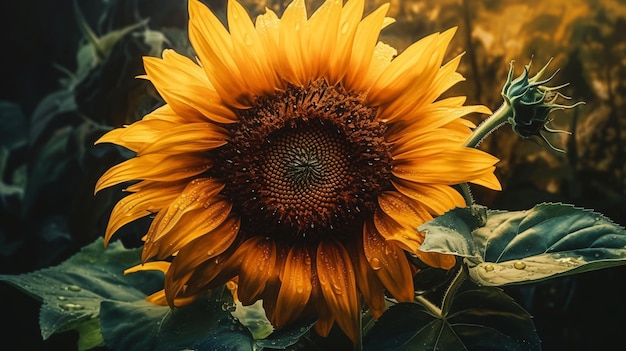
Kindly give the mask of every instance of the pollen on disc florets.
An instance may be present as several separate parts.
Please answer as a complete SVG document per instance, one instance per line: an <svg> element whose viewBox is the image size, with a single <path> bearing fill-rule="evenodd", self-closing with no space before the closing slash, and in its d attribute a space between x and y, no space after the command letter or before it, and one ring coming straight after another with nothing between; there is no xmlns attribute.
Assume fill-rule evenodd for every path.
<svg viewBox="0 0 626 351"><path fill-rule="evenodd" d="M227 145L216 151L215 176L222 178L226 185L223 193L230 198L242 219L242 229L248 222L253 235L270 235L277 238L305 237L316 239L328 232L341 233L354 230L375 209L378 194L390 189L391 157L384 136L386 125L376 119L376 109L363 105L360 99L339 86L331 86L322 78L304 87L289 85L286 90L267 96L258 97L251 109L237 111L241 122L230 126L232 136Z"/></svg>

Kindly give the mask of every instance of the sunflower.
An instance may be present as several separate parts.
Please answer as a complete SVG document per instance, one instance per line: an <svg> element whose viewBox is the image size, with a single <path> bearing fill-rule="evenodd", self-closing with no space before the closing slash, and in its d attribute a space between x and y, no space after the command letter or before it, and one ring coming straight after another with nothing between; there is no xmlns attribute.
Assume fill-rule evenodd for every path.
<svg viewBox="0 0 626 351"><path fill-rule="evenodd" d="M501 187L494 174L495 157L464 145L474 125L461 117L474 113L490 113L485 106L464 106L465 97L439 97L463 78L457 71L461 55L443 64L445 52L456 30L433 34L409 46L401 53L377 40L381 30L394 21L386 16L387 4L363 18L364 0L327 0L308 18L303 0L292 1L280 18L269 9L253 22L240 4L232 0L227 3L228 30L209 9L197 0L189 0L189 38L197 56L195 60L166 49L161 58L144 57L145 77L154 85L166 104L129 126L109 131L97 143L112 142L134 151L137 156L109 169L96 183L96 191L128 181L137 181L125 189L131 193L114 206L105 235L106 243L119 228L141 217L155 215L144 239L142 265L129 270L159 269L165 272L165 289L149 297L152 302L180 306L226 283L237 284L236 297L245 305L262 299L268 318L277 329L306 316L317 315L316 331L326 336L335 322L355 343L358 339L360 306L364 302L377 318L384 312L386 293L401 302L414 300L413 277L419 270L410 256L429 266L450 270L456 257L418 251L425 235L416 227L454 207L467 205L453 185L469 181L495 190Z"/></svg>

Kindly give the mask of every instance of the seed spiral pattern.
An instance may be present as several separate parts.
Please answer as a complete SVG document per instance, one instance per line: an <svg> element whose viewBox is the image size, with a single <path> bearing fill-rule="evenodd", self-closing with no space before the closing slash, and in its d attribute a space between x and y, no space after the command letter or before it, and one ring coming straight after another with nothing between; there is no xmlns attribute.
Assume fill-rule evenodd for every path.
<svg viewBox="0 0 626 351"><path fill-rule="evenodd" d="M351 179L349 173L349 147L344 136L318 124L312 124L309 129L300 128L293 130L282 130L276 135L270 137L271 145L266 151L261 164L262 180L262 190L260 195L266 199L273 199L268 203L267 210L274 212L284 213L283 220L294 221L305 224L327 223L333 214L337 203L339 194L348 184Z"/></svg>
<svg viewBox="0 0 626 351"><path fill-rule="evenodd" d="M266 234L275 238L310 238L315 241L325 234L354 236L353 229L362 227L363 219L372 214L377 205L377 196L382 192L390 189L391 159L389 148L384 137L386 125L376 119L376 109L363 105L358 97L350 95L341 86L329 86L323 78L306 87L290 86L286 90L271 96L259 97L253 108L238 111L240 122L230 126L232 136L227 145L216 150L217 154L212 159L219 160L212 169L212 175L228 180L222 194L233 200L233 211L239 211L242 219L242 232L250 231L250 235Z"/></svg>

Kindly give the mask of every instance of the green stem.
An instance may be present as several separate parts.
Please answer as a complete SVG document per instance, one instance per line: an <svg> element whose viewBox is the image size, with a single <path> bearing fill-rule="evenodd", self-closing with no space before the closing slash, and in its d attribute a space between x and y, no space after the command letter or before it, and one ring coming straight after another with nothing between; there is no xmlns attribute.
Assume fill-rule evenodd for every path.
<svg viewBox="0 0 626 351"><path fill-rule="evenodd" d="M478 146L482 140L492 132L498 128L505 123L506 123L509 117L513 113L513 109L507 104L503 103L493 114L479 125L473 132L465 143L465 146L474 148Z"/></svg>
<svg viewBox="0 0 626 351"><path fill-rule="evenodd" d="M442 316L446 316L449 310L452 303L452 300L456 292L461 285L465 280L467 276L466 268L463 265L453 279L450 285L446 291L443 298L441 312Z"/></svg>
<svg viewBox="0 0 626 351"><path fill-rule="evenodd" d="M439 318L440 318L444 315L442 315L442 310L433 303L421 295L419 295L415 297L415 301L419 303L423 306L431 313Z"/></svg>
<svg viewBox="0 0 626 351"><path fill-rule="evenodd" d="M465 147L476 148L485 137L508 121L509 116L512 115L513 111L511 107L507 103L503 103L495 112L478 126L473 132L465 143ZM467 205L469 206L474 204L474 200L467 183L461 183L459 185L461 193Z"/></svg>

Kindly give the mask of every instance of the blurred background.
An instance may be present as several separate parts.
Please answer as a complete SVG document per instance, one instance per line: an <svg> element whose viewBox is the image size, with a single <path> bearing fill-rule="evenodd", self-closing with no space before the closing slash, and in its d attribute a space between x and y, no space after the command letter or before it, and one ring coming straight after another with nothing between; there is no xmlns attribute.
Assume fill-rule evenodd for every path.
<svg viewBox="0 0 626 351"><path fill-rule="evenodd" d="M94 141L108 130L134 121L163 103L148 82L134 77L143 74L141 56L158 56L165 47L193 56L186 34L187 0L25 0L0 3L3 48L0 90L0 274L19 274L58 264L103 234L112 207L123 195L119 186L93 195L94 182L106 169L133 155L112 145L93 145ZM504 188L501 193L473 187L478 202L494 209L521 210L545 201L570 203L598 211L624 226L626 220L626 0L557 0L532 2L521 0L392 0L389 15L398 21L384 31L381 39L400 50L432 32L459 27L447 58L466 52L459 70L468 79L451 90L449 95L466 95L470 104L484 104L494 110L502 103L500 92L512 60L518 75L532 58L532 74L552 58L547 75L560 68L551 85L570 84L561 91L572 98L570 102L585 101L585 105L551 114L553 127L573 133L546 135L551 144L568 152L554 152L542 140L521 140L505 125L479 146L501 159L496 172ZM615 268L518 287L505 287L506 292L532 314L545 350L618 350L626 329L626 268ZM0 343L24 350L75 350L76 333L64 332L42 342L38 327L38 302L13 288L0 283L0 306L6 326L0 329ZM129 245L136 245L150 222L146 220L127 225L118 235ZM269 7L281 14L288 1L242 0L253 17ZM206 0L209 6L224 19L226 0ZM366 1L366 13L384 1ZM312 11L321 1L307 2Z"/></svg>

